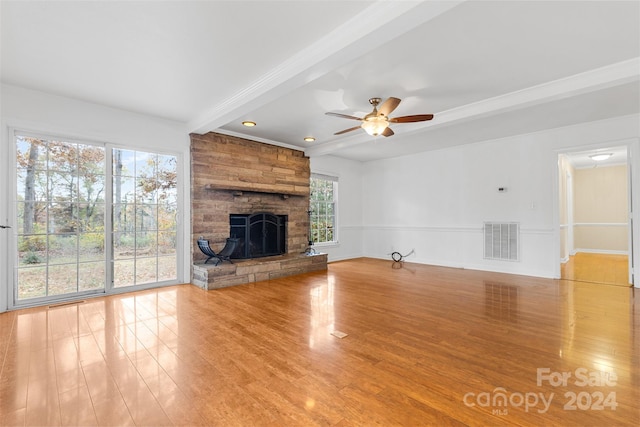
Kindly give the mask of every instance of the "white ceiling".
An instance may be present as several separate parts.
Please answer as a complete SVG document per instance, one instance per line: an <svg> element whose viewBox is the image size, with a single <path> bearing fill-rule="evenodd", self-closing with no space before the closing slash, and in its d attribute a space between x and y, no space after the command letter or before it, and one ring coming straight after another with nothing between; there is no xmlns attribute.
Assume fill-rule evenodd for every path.
<svg viewBox="0 0 640 427"><path fill-rule="evenodd" d="M182 122L187 132L215 131L302 149L310 155L330 154L365 161L632 114L640 113L640 1L418 1L5 1L1 2L1 82ZM434 113L434 121L393 125L394 137L374 139L360 130L334 137L333 132L359 125L354 121L324 115L327 110L360 117L371 111L368 98L393 96L403 100L392 116ZM243 120L255 120L259 125L250 129L239 124ZM314 143L303 142L304 136L315 136Z"/></svg>

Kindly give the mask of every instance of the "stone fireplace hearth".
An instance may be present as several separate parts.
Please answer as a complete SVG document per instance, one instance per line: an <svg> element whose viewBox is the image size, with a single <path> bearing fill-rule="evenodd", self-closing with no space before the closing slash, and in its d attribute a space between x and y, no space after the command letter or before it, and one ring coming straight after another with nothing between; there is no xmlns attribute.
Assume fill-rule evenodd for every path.
<svg viewBox="0 0 640 427"><path fill-rule="evenodd" d="M326 269L326 253L311 257L304 255L308 242L308 217L310 168L308 159L303 152L216 133L210 133L203 135L191 134L192 237L193 283L209 289L318 270ZM210 265L202 266L206 257L199 251L196 243L199 236L204 236L215 251L221 250L227 238L233 236L233 226L230 221L232 214L236 218L247 217L256 214L270 213L286 223L286 230L279 248L275 248L280 255L273 256L274 246L263 247L259 258L234 260L233 268L227 262L216 267ZM233 277L228 277L214 285L214 277L220 278L229 274L233 270ZM262 228L257 235L264 233ZM207 287L203 282L206 276Z"/></svg>
<svg viewBox="0 0 640 427"><path fill-rule="evenodd" d="M255 282L260 282L283 277L327 269L327 254L321 254L307 255L303 254L288 254L272 257L267 257L244 260L233 260L233 264L227 263L222 263L216 267L211 264L194 263L192 269L192 284L201 288L209 290Z"/></svg>

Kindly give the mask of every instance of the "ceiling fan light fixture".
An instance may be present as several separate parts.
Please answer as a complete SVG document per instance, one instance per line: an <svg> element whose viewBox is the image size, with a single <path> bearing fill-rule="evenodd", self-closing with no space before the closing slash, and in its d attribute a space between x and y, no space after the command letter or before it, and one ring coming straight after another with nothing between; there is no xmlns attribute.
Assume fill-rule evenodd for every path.
<svg viewBox="0 0 640 427"><path fill-rule="evenodd" d="M373 106L373 111L362 118L341 113L329 112L324 113L328 115L352 120L361 121L360 125L334 133L334 135L341 135L361 128L368 134L374 137L380 135L387 137L393 136L394 133L390 126L390 123L410 123L426 121L433 119L434 114L425 114L411 115L389 118L389 116L398 106L401 101L399 98L391 97L378 107L382 98L373 98L369 99L369 103Z"/></svg>
<svg viewBox="0 0 640 427"><path fill-rule="evenodd" d="M381 134L388 127L389 123L385 116L373 116L369 117L365 117L361 126L369 135L373 136L377 136Z"/></svg>
<svg viewBox="0 0 640 427"><path fill-rule="evenodd" d="M601 161L609 159L613 154L614 153L597 153L589 156L592 160L597 161Z"/></svg>

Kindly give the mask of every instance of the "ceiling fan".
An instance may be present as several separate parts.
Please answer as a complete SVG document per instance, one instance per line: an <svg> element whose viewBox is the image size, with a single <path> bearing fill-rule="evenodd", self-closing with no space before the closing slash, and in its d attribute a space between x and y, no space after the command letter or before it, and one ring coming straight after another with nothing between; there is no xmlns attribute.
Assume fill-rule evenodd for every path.
<svg viewBox="0 0 640 427"><path fill-rule="evenodd" d="M379 109L377 108L381 101L381 98L373 98L369 99L369 103L373 106L373 111L362 118L344 114L331 112L327 112L326 115L334 116L344 118L361 121L361 125L347 129L334 133L334 135L340 135L360 128L364 129L367 133L373 136L382 135L386 137L394 135L393 131L389 126L390 123L405 123L427 121L433 119L433 114L411 115L392 118L388 117L397 107L401 101L399 98L391 97L381 104Z"/></svg>

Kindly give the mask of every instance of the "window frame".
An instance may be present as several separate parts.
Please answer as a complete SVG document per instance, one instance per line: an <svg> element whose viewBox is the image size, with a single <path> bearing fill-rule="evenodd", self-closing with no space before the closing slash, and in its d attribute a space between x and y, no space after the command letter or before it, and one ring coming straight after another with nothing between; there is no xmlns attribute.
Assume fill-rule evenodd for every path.
<svg viewBox="0 0 640 427"><path fill-rule="evenodd" d="M318 173L312 172L310 178L310 189L309 212L309 221L310 239L312 234L313 214L313 207L314 201L311 180L320 180L332 182L333 187L332 191L333 197L331 202L323 202L325 203L333 203L333 216L332 233L333 239L325 241L313 242L313 246L334 246L339 245L339 229L338 225L339 221L338 211L339 201L339 177L335 175L324 173Z"/></svg>

